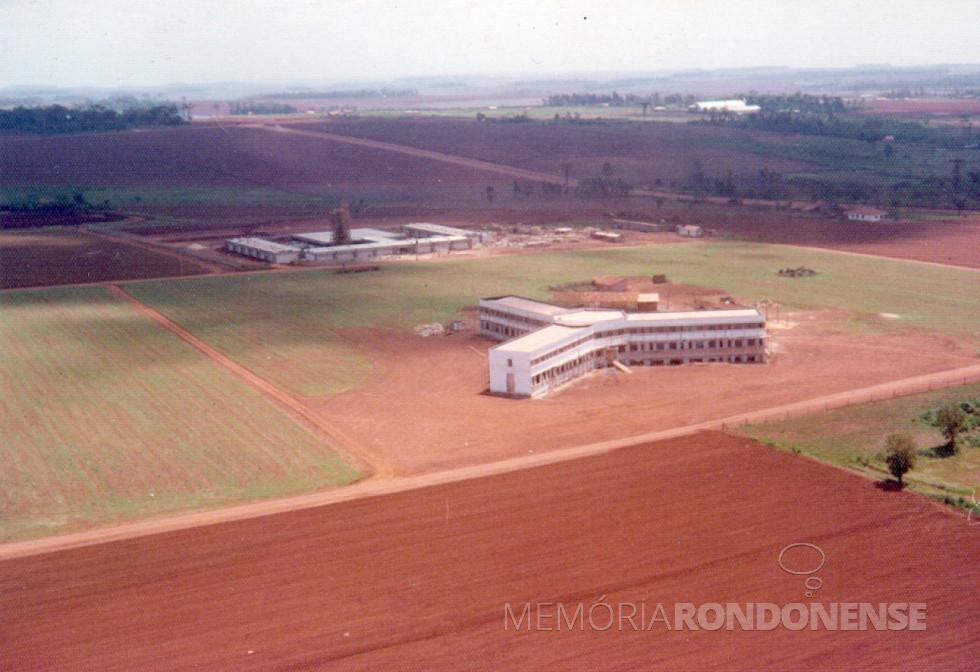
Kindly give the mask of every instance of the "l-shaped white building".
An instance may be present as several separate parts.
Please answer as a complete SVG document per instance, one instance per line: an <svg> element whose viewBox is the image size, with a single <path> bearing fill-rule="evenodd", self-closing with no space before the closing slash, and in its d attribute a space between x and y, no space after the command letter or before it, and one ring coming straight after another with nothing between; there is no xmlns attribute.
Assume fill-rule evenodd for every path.
<svg viewBox="0 0 980 672"><path fill-rule="evenodd" d="M704 311L627 313L622 310L565 308L516 296L505 296L480 300L481 334L505 342L489 349L490 393L521 397L540 397L555 387L595 369L610 366L612 358L625 365L675 365L698 362L754 363L766 361L768 338L764 316L756 309L711 310Z"/></svg>

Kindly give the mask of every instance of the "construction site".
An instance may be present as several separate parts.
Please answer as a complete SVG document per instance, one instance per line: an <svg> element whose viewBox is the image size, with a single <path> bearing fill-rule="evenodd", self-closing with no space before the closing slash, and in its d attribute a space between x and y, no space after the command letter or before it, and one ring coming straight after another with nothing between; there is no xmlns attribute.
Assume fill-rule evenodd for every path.
<svg viewBox="0 0 980 672"><path fill-rule="evenodd" d="M667 287L666 276L656 275L649 278L598 278L591 283L593 291L555 291L556 301L587 297L587 306L565 307L516 296L487 297L480 301L480 331L484 337L505 341L488 352L490 392L511 397L539 397L595 369L617 370L630 374L629 366L662 366L695 363L762 363L768 355L767 317L756 308L736 307L729 296L721 299L733 307L709 309L705 303L694 310L659 311L659 294L647 291L629 291L631 287L648 283Z"/></svg>

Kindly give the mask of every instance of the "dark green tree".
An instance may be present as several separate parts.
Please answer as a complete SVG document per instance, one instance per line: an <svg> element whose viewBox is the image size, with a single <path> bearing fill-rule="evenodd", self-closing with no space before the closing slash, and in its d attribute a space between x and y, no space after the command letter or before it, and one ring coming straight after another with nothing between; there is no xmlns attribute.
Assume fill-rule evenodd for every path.
<svg viewBox="0 0 980 672"><path fill-rule="evenodd" d="M915 467L916 446L911 436L903 433L889 435L886 440L886 454L885 461L891 474L898 480L899 487L904 487L904 475Z"/></svg>

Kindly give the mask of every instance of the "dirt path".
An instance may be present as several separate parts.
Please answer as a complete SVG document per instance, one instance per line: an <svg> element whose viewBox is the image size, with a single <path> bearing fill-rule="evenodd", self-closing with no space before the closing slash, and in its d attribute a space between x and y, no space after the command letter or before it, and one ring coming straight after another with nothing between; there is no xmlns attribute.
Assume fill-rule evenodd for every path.
<svg viewBox="0 0 980 672"><path fill-rule="evenodd" d="M408 155L438 161L472 169L500 174L515 178L553 183L564 184L564 177L484 161L396 144L330 133L295 129L279 125L252 125L247 127L277 133L283 133L303 136ZM577 181L570 180L570 186L577 186Z"/></svg>
<svg viewBox="0 0 980 672"><path fill-rule="evenodd" d="M249 124L244 127L259 129L272 132L293 134L424 158L478 170L500 174L516 178L565 185L564 176L523 169L511 166L398 144L318 131L300 130L276 123L274 124ZM684 203L696 200L700 202L722 205L728 205L730 201L729 197L706 196L694 197L673 192L633 188L630 195L647 198L660 198ZM741 204L746 205L776 208L785 206L786 201L776 201L757 199L742 199ZM580 181L576 179L568 179L567 184L571 189L579 186ZM790 207L802 208L811 205L808 203L790 203Z"/></svg>
<svg viewBox="0 0 980 672"><path fill-rule="evenodd" d="M91 228L85 227L80 229L84 234L116 243L127 245L192 263L204 268L213 273L228 273L232 271L231 267L207 259L203 257L185 253L178 248L169 245L153 244L149 242L142 242L130 236L114 235ZM185 277L199 274L189 274ZM138 218L144 220L146 218Z"/></svg>
<svg viewBox="0 0 980 672"><path fill-rule="evenodd" d="M330 445L344 454L349 461L362 471L367 471L370 478L389 478L393 472L385 459L370 452L357 441L337 428L327 423L298 400L220 352L154 309L127 293L118 285L110 284L105 286L110 293L134 306L139 312L196 349L269 399L306 427L327 440Z"/></svg>
<svg viewBox="0 0 980 672"><path fill-rule="evenodd" d="M0 561L15 558L221 523L243 520L444 485L572 461L646 444L685 437L706 431L724 430L744 424L763 422L818 413L843 407L919 393L940 388L980 381L980 364L918 376L708 421L565 449L523 455L497 461L409 476L394 476L391 467L368 450L360 450L358 457L377 465L374 477L343 488L207 511L203 511L64 535L0 545ZM153 310L138 302L120 289L110 287L110 291L137 306L148 316L239 376L308 424L322 432L345 449L350 449L349 439L332 427L324 427L322 421L302 404L226 357Z"/></svg>
<svg viewBox="0 0 980 672"><path fill-rule="evenodd" d="M974 629L980 585L969 571L937 572L939 567L970 567L980 552L980 536L962 514L907 492L890 492L857 475L736 437L707 433L481 478L281 514L0 562L0 593L3 597L0 670L449 670L472 669L646 670L667 669L975 669L980 645ZM925 629L845 627L774 628L735 627L697 630L676 625L676 604L821 604L835 612L836 604L922 604ZM827 561L818 568L819 590L779 567L784 551L802 543L814 544ZM658 603L667 609L660 622L651 621ZM558 619L557 603L568 607L564 627ZM582 604L581 628L571 614ZM516 626L525 604L532 610Z"/></svg>

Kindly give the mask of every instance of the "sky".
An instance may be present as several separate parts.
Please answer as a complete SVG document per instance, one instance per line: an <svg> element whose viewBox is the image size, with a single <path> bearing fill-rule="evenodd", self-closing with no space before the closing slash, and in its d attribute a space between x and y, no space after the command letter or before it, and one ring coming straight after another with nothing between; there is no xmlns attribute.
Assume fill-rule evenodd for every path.
<svg viewBox="0 0 980 672"><path fill-rule="evenodd" d="M461 74L520 75L782 66L797 67L847 67L870 64L901 66L980 62L980 0L255 0L0 0L0 86L158 86L175 83L378 80L409 76Z"/></svg>

